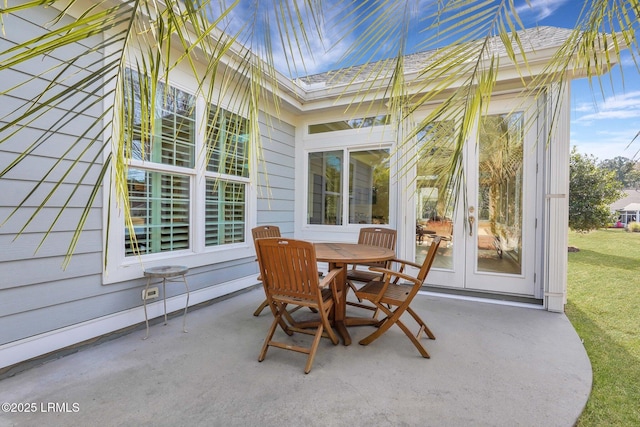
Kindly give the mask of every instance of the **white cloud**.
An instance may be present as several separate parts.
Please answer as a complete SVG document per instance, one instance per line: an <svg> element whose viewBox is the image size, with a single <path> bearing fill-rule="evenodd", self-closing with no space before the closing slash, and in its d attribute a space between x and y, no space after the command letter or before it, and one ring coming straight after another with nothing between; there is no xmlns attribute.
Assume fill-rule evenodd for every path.
<svg viewBox="0 0 640 427"><path fill-rule="evenodd" d="M583 122L598 120L627 119L640 118L640 109L630 109L626 110L602 111L582 116L577 120Z"/></svg>
<svg viewBox="0 0 640 427"><path fill-rule="evenodd" d="M628 119L633 118L640 118L640 91L635 91L624 94L607 97L602 103L583 103L576 105L573 109L578 115L576 122L589 122L599 120Z"/></svg>
<svg viewBox="0 0 640 427"><path fill-rule="evenodd" d="M560 7L565 4L569 0L531 0L517 7L516 8L517 13L522 15L532 13L530 14L535 14L535 20L538 21L543 19L551 15Z"/></svg>

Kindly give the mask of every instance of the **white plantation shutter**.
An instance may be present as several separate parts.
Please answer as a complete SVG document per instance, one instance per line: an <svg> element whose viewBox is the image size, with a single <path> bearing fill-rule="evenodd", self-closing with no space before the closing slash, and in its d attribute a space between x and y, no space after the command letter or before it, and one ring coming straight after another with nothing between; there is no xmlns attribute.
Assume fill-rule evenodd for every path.
<svg viewBox="0 0 640 427"><path fill-rule="evenodd" d="M245 241L245 225L246 197L245 192L246 184L242 183L227 182L223 180L207 179L206 189L205 218L205 242L206 246L227 244L241 242Z"/></svg>
<svg viewBox="0 0 640 427"><path fill-rule="evenodd" d="M160 228L161 232L160 241L160 252L189 249L189 211L190 207L189 194L189 177L170 175L161 175L161 200L160 215L161 221Z"/></svg>
<svg viewBox="0 0 640 427"><path fill-rule="evenodd" d="M129 174L129 197L135 233L140 253L145 254L179 250L189 248L189 233L190 229L189 218L190 203L189 198L190 178L185 176L166 174L136 169L130 169ZM127 237L125 245L126 255L134 255L133 245L127 229Z"/></svg>

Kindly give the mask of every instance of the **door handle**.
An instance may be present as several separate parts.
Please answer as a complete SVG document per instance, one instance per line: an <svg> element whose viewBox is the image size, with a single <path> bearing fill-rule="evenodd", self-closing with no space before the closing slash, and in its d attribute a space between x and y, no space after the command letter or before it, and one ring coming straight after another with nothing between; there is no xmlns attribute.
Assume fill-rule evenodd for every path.
<svg viewBox="0 0 640 427"><path fill-rule="evenodd" d="M471 205L468 209L468 219L470 232L469 230L469 236L473 236L473 230L474 226L475 218L472 214L475 212L475 208L472 206Z"/></svg>

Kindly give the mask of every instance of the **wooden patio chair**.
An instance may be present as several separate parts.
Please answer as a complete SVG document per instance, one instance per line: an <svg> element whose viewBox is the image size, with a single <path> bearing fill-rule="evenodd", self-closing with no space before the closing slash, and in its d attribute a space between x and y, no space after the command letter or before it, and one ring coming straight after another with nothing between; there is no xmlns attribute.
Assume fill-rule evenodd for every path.
<svg viewBox="0 0 640 427"><path fill-rule="evenodd" d="M260 238L266 238L281 237L280 230L278 226L270 225L264 225L255 227L251 230L253 239L255 244L256 240ZM268 306L268 302L266 298L258 307L253 314L255 317L259 316L264 309ZM292 312L302 307L297 307L289 312ZM318 272L319 276L322 276L322 272ZM261 280L261 277L258 277L258 280ZM256 254L257 252L257 245L256 247Z"/></svg>
<svg viewBox="0 0 640 427"><path fill-rule="evenodd" d="M308 354L305 373L310 371L321 337L328 337L334 345L338 344L338 339L330 324L330 314L340 297L336 283L342 269L338 268L331 271L321 280L317 272L317 261L313 244L305 241L283 238L256 239L257 252L261 275L268 303L274 315L274 320L269 329L258 360L263 361L270 346ZM287 305L304 306L315 309L320 317L320 321L315 324L315 331L311 328L299 328L283 321L288 315ZM302 347L292 342L275 341L273 337L278 325L290 336L295 332L314 335L313 341L310 347Z"/></svg>
<svg viewBox="0 0 640 427"><path fill-rule="evenodd" d="M256 254L257 250L256 239L261 238L281 237L280 230L278 226L270 225L265 225L256 227L251 230L253 239L256 246ZM268 306L268 302L266 298L258 307L253 314L255 316L259 316L264 309ZM262 280L259 276L257 280Z"/></svg>
<svg viewBox="0 0 640 427"><path fill-rule="evenodd" d="M425 259L422 265L408 261L398 260L393 261L394 265L399 265L398 271L376 267L370 268L375 272L383 274L384 279L371 281L356 291L357 296L374 304L377 309L386 314L386 317L376 324L377 330L358 342L362 345L368 345L387 331L392 325L397 324L409 338L424 358L430 358L429 354L420 341L421 335L423 331L431 339L435 339L435 336L426 324L410 306L413 299L420 289L432 265L442 238L437 236L433 239ZM419 327L418 332L414 335L410 329L401 321L401 317L405 312L409 313L417 323ZM417 276L413 277L405 272L408 265L419 269ZM401 283L401 281L408 282L408 284Z"/></svg>
<svg viewBox="0 0 640 427"><path fill-rule="evenodd" d="M377 227L368 227L360 229L358 244L362 244L374 246L384 247L395 251L396 247L397 234L396 230L392 229ZM389 268L390 262L379 262L377 263L357 264L353 265L347 271L347 283L357 296L357 288L354 282L358 282L367 283L373 280L378 280L382 278L382 274L361 267L376 267ZM376 310L373 306L361 304L362 300L358 298L358 303L348 301L346 304L372 310Z"/></svg>

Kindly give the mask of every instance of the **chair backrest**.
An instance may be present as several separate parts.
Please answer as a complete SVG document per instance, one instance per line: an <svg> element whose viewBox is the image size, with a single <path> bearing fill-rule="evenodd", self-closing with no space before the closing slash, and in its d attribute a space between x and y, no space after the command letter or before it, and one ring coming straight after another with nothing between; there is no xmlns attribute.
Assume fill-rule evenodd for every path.
<svg viewBox="0 0 640 427"><path fill-rule="evenodd" d="M251 230L253 239L254 241L259 238L281 237L280 230L278 226L270 225L266 225L262 226L257 226Z"/></svg>
<svg viewBox="0 0 640 427"><path fill-rule="evenodd" d="M280 230L278 226L270 225L259 226L255 227L251 230L255 248L257 254L257 249L256 240L260 238L266 238L281 237Z"/></svg>
<svg viewBox="0 0 640 427"><path fill-rule="evenodd" d="M434 260L437 253L438 248L441 242L441 237L436 235L433 239L430 246L424 261L416 277L420 282L422 284L426 278L428 273L429 272Z"/></svg>
<svg viewBox="0 0 640 427"><path fill-rule="evenodd" d="M318 302L322 300L315 252L315 248L311 242L287 238L261 238L256 241L256 245L261 277L268 296L275 296L293 298L310 302Z"/></svg>
<svg viewBox="0 0 640 427"><path fill-rule="evenodd" d="M358 241L358 244L362 244L387 248L395 251L396 247L397 231L393 229L377 227L367 227L360 230ZM372 263L368 263L365 265L374 266L384 266L388 263L385 260L384 262Z"/></svg>

